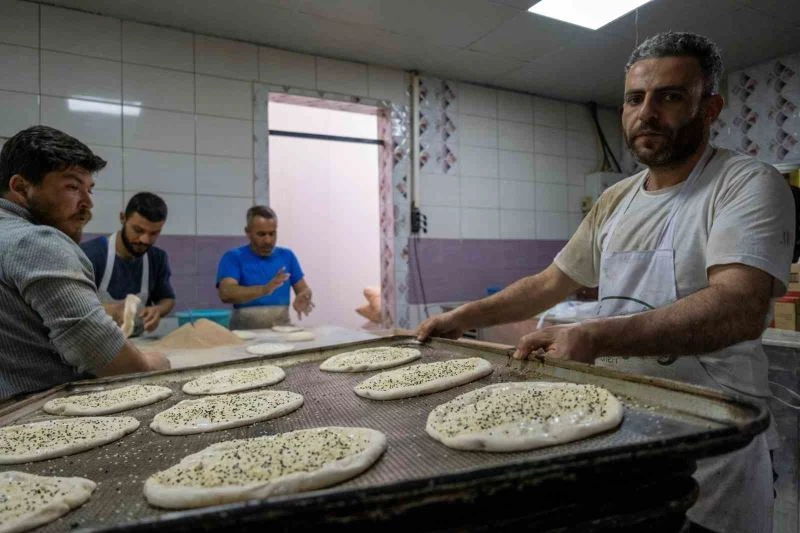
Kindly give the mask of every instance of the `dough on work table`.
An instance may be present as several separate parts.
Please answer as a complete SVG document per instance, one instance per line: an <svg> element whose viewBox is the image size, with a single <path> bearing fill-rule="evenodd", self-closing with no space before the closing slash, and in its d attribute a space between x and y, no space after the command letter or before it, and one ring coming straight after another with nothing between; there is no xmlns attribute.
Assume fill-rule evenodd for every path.
<svg viewBox="0 0 800 533"><path fill-rule="evenodd" d="M43 406L43 410L49 414L80 416L110 414L128 410L158 402L170 396L173 392L167 387L148 385L133 385L124 387L103 391L57 398L49 401Z"/></svg>
<svg viewBox="0 0 800 533"><path fill-rule="evenodd" d="M471 382L491 374L493 370L491 363L481 358L466 358L414 365L382 372L363 381L354 388L356 394L366 398L378 400L388 400L406 398L438 392Z"/></svg>
<svg viewBox="0 0 800 533"><path fill-rule="evenodd" d="M48 420L0 428L0 464L16 464L37 461L74 454L115 441L139 428L139 421L131 417L84 417L82 418Z"/></svg>
<svg viewBox="0 0 800 533"><path fill-rule="evenodd" d="M497 452L522 451L579 440L617 427L623 418L623 406L607 389L593 385L545 382L510 382L495 384L465 393L435 408L428 416L426 430L430 436L451 448Z"/></svg>
<svg viewBox="0 0 800 533"><path fill-rule="evenodd" d="M251 340L256 339L257 335L251 331L245 330L233 330L232 333L242 340Z"/></svg>
<svg viewBox="0 0 800 533"><path fill-rule="evenodd" d="M304 328L296 326L290 325L277 325L272 327L273 331L281 333L292 333L305 331Z"/></svg>
<svg viewBox="0 0 800 533"><path fill-rule="evenodd" d="M273 365L262 365L254 367L229 369L206 374L183 385L182 389L185 393L194 395L217 394L236 392L272 385L281 381L285 378L285 372L280 367Z"/></svg>
<svg viewBox="0 0 800 533"><path fill-rule="evenodd" d="M263 343L249 346L244 349L250 354L268 356L288 352L294 349L294 346L290 344L280 343Z"/></svg>
<svg viewBox="0 0 800 533"><path fill-rule="evenodd" d="M249 439L233 440L212 445L197 453L186 457L177 464L148 478L144 487L144 494L150 504L163 508L178 509L199 507L276 496L327 487L359 475L376 462L386 448L386 436L382 433L368 428L350 427L320 427Z"/></svg>
<svg viewBox="0 0 800 533"><path fill-rule="evenodd" d="M338 354L327 359L320 365L320 369L329 372L362 372L389 368L401 365L421 358L421 351L411 348L388 346L378 346L380 347L365 348Z"/></svg>
<svg viewBox="0 0 800 533"><path fill-rule="evenodd" d="M314 333L307 331L299 331L297 332L288 333L284 339L288 342L297 342L314 341L315 337Z"/></svg>
<svg viewBox="0 0 800 533"><path fill-rule="evenodd" d="M167 435L182 435L209 432L247 425L257 422L279 417L294 411L303 405L303 396L294 392L268 390L233 394L219 395L181 401L173 407L157 414L154 418L150 426L156 432Z"/></svg>
<svg viewBox="0 0 800 533"><path fill-rule="evenodd" d="M53 521L87 501L97 486L93 481L78 477L50 477L34 475L17 471L0 472L0 533L23 532Z"/></svg>

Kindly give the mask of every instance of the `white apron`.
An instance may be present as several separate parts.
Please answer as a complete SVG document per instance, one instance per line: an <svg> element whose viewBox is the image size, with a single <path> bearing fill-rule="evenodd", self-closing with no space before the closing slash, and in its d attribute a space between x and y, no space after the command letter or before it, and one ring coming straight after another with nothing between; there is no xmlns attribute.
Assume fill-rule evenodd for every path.
<svg viewBox="0 0 800 533"><path fill-rule="evenodd" d="M643 176L623 200L610 221L609 231L604 242L600 268L598 316L614 316L634 314L666 306L678 300L674 250L675 216L715 152L709 146L672 202L670 212L655 249L606 252L620 219L629 208L647 176ZM700 497L687 514L692 521L719 533L768 533L772 531L773 492L771 466L766 437L763 432L745 448L731 454L699 461L695 478L700 486ZM761 402L765 401L763 394L734 381L726 382L726 373L710 367L695 355L677 357L602 357L595 364L624 371L693 383L725 392L736 392ZM760 344L742 343L717 353L723 362L749 364L761 359L746 356L754 354L748 350L761 349Z"/></svg>

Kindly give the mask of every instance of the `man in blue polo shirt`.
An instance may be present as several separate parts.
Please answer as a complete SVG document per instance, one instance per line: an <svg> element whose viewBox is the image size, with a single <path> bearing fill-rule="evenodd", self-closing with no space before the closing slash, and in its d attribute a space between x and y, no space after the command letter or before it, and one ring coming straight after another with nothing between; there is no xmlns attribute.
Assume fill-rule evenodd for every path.
<svg viewBox="0 0 800 533"><path fill-rule="evenodd" d="M108 237L102 236L81 244L82 249L93 265L95 281L98 291L98 296L105 309L127 334L138 335L144 330L153 331L158 327L161 318L170 313L175 304L175 294L170 282L171 272L166 252L154 246L167 219L167 207L163 199L153 193L141 192L132 197L120 217L122 228ZM130 295L138 296L142 309L135 305L130 307ZM127 312L133 316L124 316Z"/></svg>
<svg viewBox="0 0 800 533"><path fill-rule="evenodd" d="M290 285L295 293L294 308L299 319L310 313L314 306L311 300L312 292L306 281L298 260L290 249L276 246L277 236L277 216L271 208L264 206L254 206L247 211L245 234L251 243L226 252L220 262L217 275L217 287L221 301L235 305L230 329L260 329L289 324Z"/></svg>

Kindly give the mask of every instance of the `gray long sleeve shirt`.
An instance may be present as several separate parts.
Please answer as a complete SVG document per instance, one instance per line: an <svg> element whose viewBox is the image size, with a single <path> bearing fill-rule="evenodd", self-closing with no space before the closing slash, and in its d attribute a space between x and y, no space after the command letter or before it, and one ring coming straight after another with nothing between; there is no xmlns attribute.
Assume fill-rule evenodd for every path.
<svg viewBox="0 0 800 533"><path fill-rule="evenodd" d="M0 197L0 400L22 393L45 389L62 383L90 376L109 363L122 348L126 341L124 335L105 311L98 300L91 263L78 245L58 229L33 223L29 210Z"/></svg>

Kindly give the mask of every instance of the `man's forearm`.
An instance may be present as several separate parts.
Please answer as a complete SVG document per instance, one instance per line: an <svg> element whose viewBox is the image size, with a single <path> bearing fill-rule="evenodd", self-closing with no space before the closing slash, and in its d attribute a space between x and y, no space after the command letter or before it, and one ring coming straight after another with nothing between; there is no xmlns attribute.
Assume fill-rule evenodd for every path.
<svg viewBox="0 0 800 533"><path fill-rule="evenodd" d="M595 356L646 356L683 355L709 353L744 341L758 338L763 331L768 302L747 298L720 287L708 287L662 308L635 315L595 320L584 323L590 333Z"/></svg>
<svg viewBox="0 0 800 533"><path fill-rule="evenodd" d="M100 377L158 370L169 369L169 362L164 359L149 357L137 349L130 341L126 341L122 348L112 360L104 367L96 371L96 375Z"/></svg>
<svg viewBox="0 0 800 533"><path fill-rule="evenodd" d="M459 320L467 329L485 327L524 320L550 308L578 288L579 284L567 279L565 275L555 271L556 266L552 265L547 269L538 274L520 279L496 294L480 300L466 304L455 311Z"/></svg>
<svg viewBox="0 0 800 533"><path fill-rule="evenodd" d="M220 287L219 292L220 298L224 303L235 304L241 304L250 302L267 294L267 290L265 285L247 286L234 285L232 286Z"/></svg>
<svg viewBox="0 0 800 533"><path fill-rule="evenodd" d="M172 298L167 298L160 300L156 306L159 312L159 316L162 317L167 316L173 309L175 305L176 300Z"/></svg>

